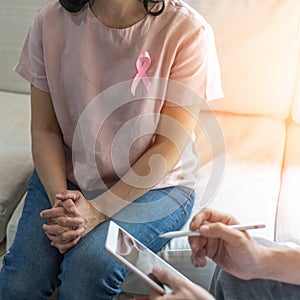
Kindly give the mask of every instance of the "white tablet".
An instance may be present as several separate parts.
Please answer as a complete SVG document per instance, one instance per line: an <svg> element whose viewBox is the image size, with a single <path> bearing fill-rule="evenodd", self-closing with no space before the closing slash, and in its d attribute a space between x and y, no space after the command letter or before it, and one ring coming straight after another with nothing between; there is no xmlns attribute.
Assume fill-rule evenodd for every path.
<svg viewBox="0 0 300 300"><path fill-rule="evenodd" d="M172 291L167 287L158 282L152 273L153 268L156 266L160 266L169 271L186 280L188 280L187 278L150 250L114 222L110 221L105 246L106 250L113 256L152 288L162 294Z"/></svg>

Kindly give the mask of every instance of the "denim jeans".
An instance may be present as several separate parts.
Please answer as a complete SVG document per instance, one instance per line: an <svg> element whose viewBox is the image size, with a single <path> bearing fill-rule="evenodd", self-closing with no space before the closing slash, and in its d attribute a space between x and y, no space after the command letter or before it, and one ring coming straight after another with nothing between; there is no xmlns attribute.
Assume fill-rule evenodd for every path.
<svg viewBox="0 0 300 300"><path fill-rule="evenodd" d="M23 211L19 224L15 240L9 252L3 259L3 267L0 274L0 299L15 300L26 299L30 300L41 299L47 299L53 292L57 286L59 290L59 300L75 300L114 299L120 291L120 286L129 271L104 250L104 246L109 221L105 222L98 226L86 236L80 240L78 244L63 255L55 248L51 246L50 242L41 227L46 221L39 216L40 211L51 207L43 186L36 172L34 172L31 178ZM145 208L150 204L149 209L139 209L133 205L129 205L114 216L113 220L154 252L159 251L169 240L157 238L163 232L180 229L187 219L191 211L194 200L194 192L189 188L178 186L154 190L150 191L138 199L133 203L145 203ZM68 189L77 189L74 185L68 183ZM153 216L153 218L149 218L149 214Z"/></svg>

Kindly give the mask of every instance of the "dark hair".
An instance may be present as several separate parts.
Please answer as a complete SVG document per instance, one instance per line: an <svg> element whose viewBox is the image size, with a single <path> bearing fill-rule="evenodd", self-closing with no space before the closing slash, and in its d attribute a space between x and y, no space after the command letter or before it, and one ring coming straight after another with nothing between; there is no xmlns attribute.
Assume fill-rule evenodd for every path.
<svg viewBox="0 0 300 300"><path fill-rule="evenodd" d="M164 10L165 6L165 0L140 0L143 2L146 12L151 15L156 16L160 15ZM60 4L67 10L70 12L77 12L81 10L89 1L90 0L59 0ZM149 9L149 3L161 3L161 6L159 10L155 11L151 11L151 9Z"/></svg>

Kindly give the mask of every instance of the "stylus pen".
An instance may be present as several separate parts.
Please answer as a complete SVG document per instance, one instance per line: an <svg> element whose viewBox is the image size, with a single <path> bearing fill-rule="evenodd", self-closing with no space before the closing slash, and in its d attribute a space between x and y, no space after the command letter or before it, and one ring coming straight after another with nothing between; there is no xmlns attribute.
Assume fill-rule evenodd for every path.
<svg viewBox="0 0 300 300"><path fill-rule="evenodd" d="M172 231L174 232L169 232L159 235L160 238L173 238L187 236L200 236L201 234L200 232L194 231ZM235 229L243 231L244 230L257 229L264 228L267 226L264 224L238 224L236 225L228 225L228 229L229 228Z"/></svg>

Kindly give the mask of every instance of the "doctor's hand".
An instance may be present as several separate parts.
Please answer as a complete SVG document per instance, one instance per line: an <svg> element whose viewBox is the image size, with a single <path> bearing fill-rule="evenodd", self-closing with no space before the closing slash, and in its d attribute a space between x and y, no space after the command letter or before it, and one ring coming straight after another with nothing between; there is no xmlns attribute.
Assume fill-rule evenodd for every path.
<svg viewBox="0 0 300 300"><path fill-rule="evenodd" d="M105 216L99 211L78 191L70 191L68 190L55 196L60 201L58 206L55 206L51 209L45 210L41 212L41 217L47 219L48 223L43 225L43 229L50 240L52 246L56 247L62 253L66 252L77 244L82 237L86 235L97 226L107 220L107 217Z"/></svg>
<svg viewBox="0 0 300 300"><path fill-rule="evenodd" d="M204 209L194 217L190 225L190 229L193 231L200 231L201 235L200 237L190 237L189 239L192 250L192 263L197 267L203 267L206 263L206 256L212 259L224 270L242 279L250 279L260 277L264 275L264 262L267 255L267 249L259 244L254 240L250 236L246 231L242 231L230 228L226 225L238 224L238 221L232 216L209 209Z"/></svg>
<svg viewBox="0 0 300 300"><path fill-rule="evenodd" d="M170 287L173 292L162 295L153 290L151 290L150 300L180 300L184 299L195 300L212 300L215 298L211 294L199 286L195 284L190 281L180 278L164 269L160 267L155 267L152 272L152 273L161 283L166 285Z"/></svg>

